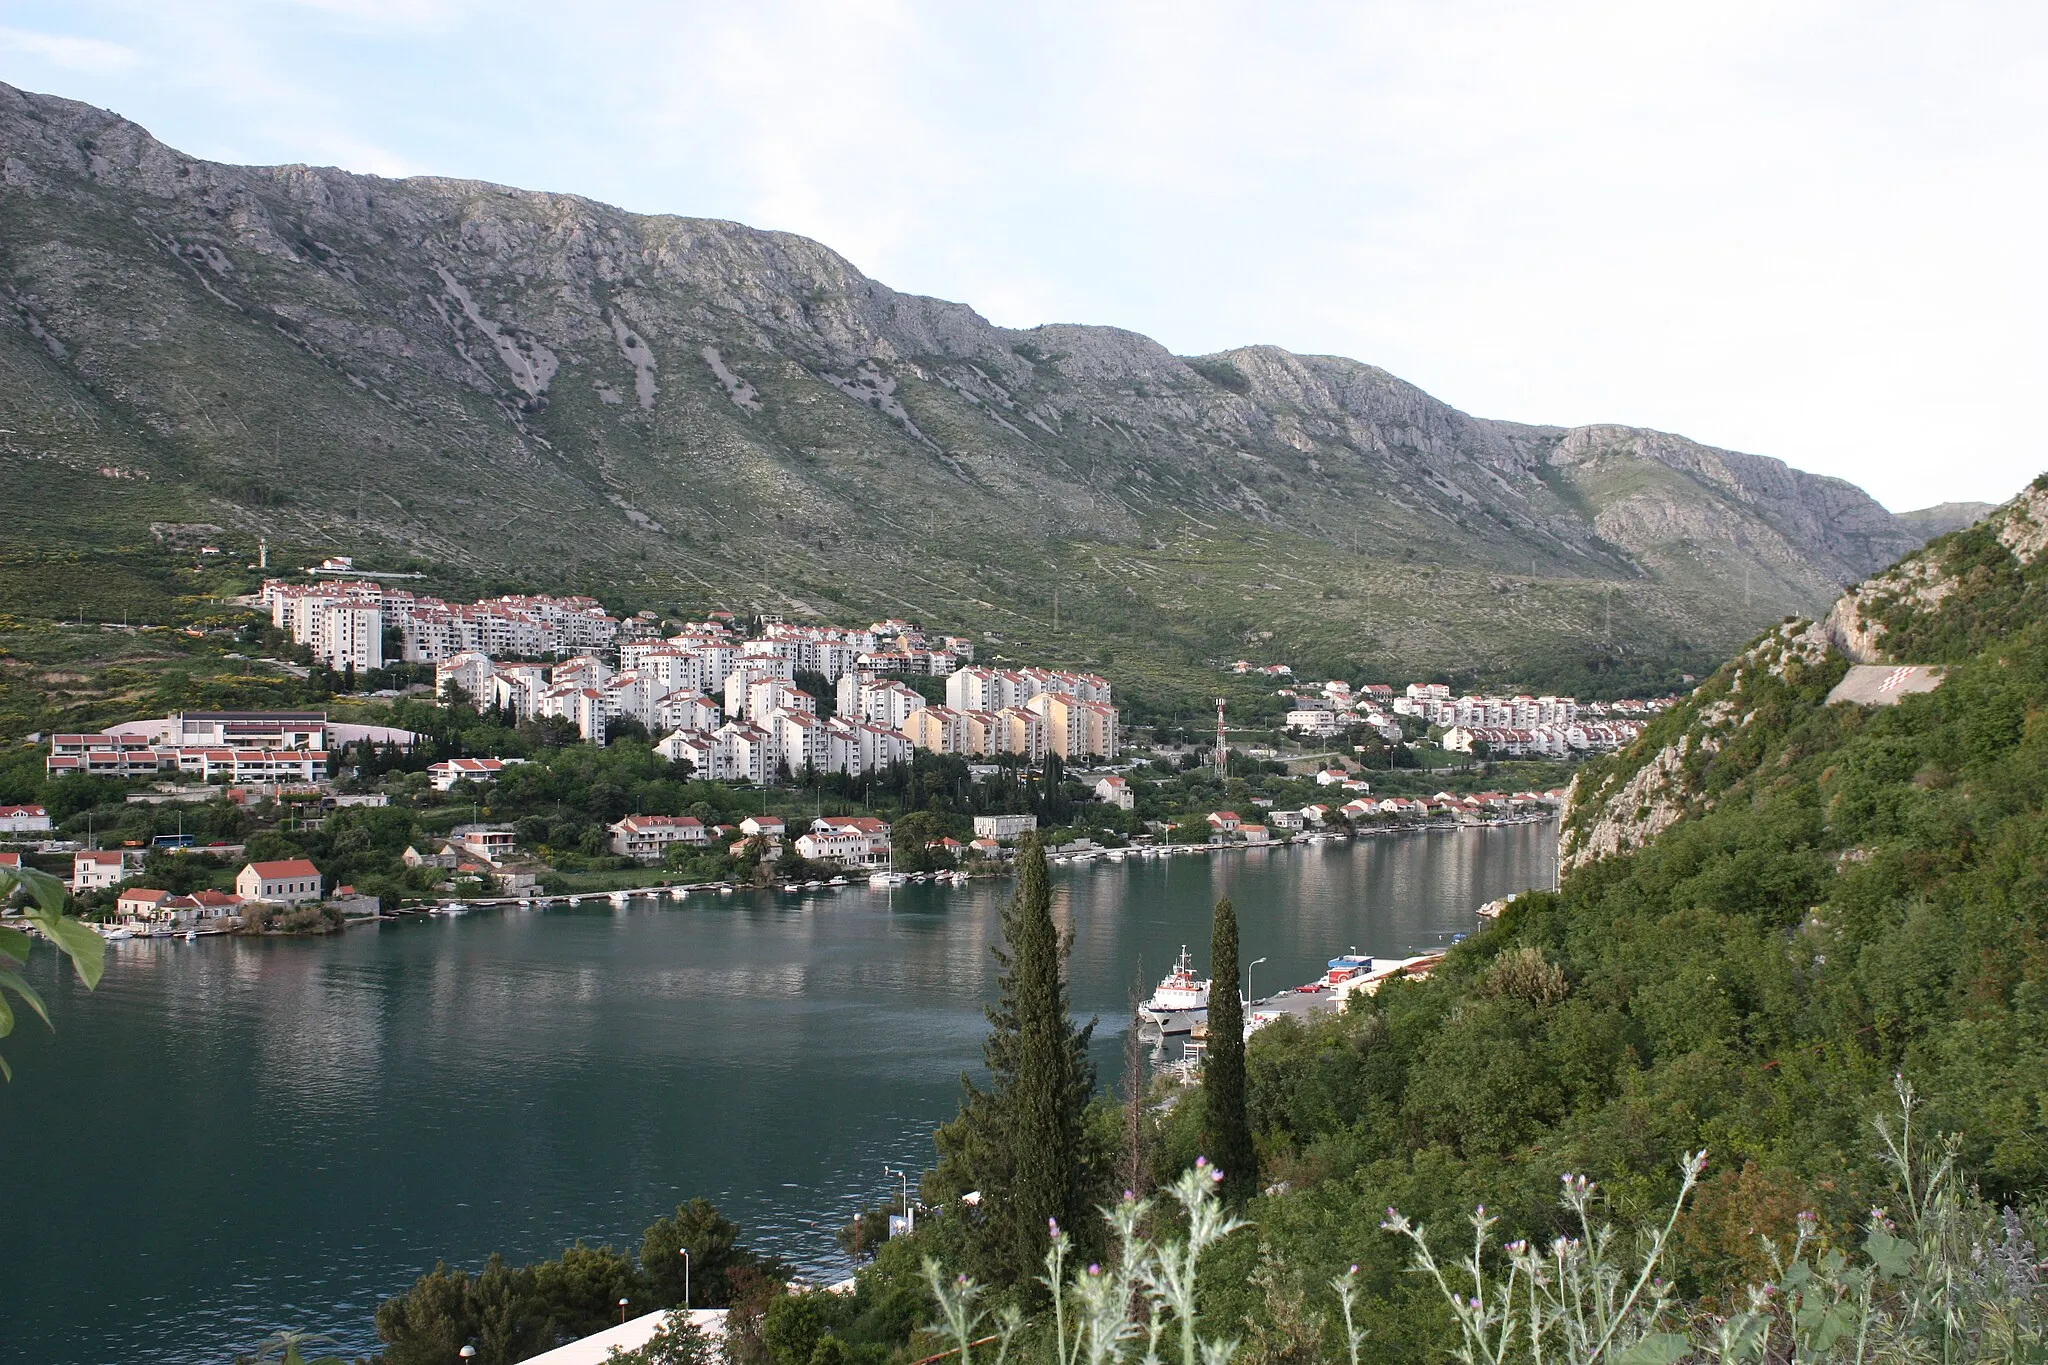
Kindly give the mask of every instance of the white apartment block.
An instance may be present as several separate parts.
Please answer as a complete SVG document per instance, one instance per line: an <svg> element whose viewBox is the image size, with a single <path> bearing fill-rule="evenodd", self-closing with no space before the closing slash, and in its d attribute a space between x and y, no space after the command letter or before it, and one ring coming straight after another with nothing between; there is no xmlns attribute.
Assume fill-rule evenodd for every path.
<svg viewBox="0 0 2048 1365"><path fill-rule="evenodd" d="M444 699L449 696L451 685L460 688L462 694L479 704L486 705L495 699L494 684L499 667L486 655L478 651L462 651L436 664L435 696Z"/></svg>
<svg viewBox="0 0 2048 1365"><path fill-rule="evenodd" d="M793 685L793 670L787 660L771 656L743 656L736 663L732 671L726 675L722 685L722 697L727 715L746 715L749 689L757 683L773 681Z"/></svg>
<svg viewBox="0 0 2048 1365"><path fill-rule="evenodd" d="M658 728L664 732L679 731L709 732L717 729L722 719L720 708L705 695L686 689L678 689L663 696L657 705Z"/></svg>

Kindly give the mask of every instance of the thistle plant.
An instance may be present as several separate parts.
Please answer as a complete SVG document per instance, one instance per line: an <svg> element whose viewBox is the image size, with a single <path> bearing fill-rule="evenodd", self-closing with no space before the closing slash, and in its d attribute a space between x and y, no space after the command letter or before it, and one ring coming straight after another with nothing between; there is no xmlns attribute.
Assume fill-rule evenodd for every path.
<svg viewBox="0 0 2048 1365"><path fill-rule="evenodd" d="M1055 1365L1161 1365L1163 1344L1177 1347L1180 1365L1229 1365L1238 1341L1205 1338L1199 1333L1198 1266L1204 1251L1246 1224L1224 1209L1217 1190L1223 1176L1203 1158L1167 1191L1186 1218L1186 1235L1154 1239L1144 1232L1156 1205L1130 1195L1102 1212L1111 1229L1114 1253L1110 1262L1071 1268L1072 1238L1053 1221L1042 1281L1051 1294L1052 1346ZM971 1365L971 1350L996 1342L995 1365L1002 1365L1025 1322L1012 1305L992 1315L983 1305L984 1287L964 1275L948 1279L936 1261L927 1260L924 1271L940 1310L937 1330L951 1339L963 1365Z"/></svg>
<svg viewBox="0 0 2048 1365"><path fill-rule="evenodd" d="M1611 1225L1594 1221L1595 1183L1580 1174L1563 1175L1560 1203L1578 1227L1580 1236L1559 1235L1541 1250L1522 1239L1505 1243L1506 1276L1490 1268L1488 1251L1496 1218L1481 1205L1470 1218L1474 1238L1470 1252L1447 1270L1431 1250L1424 1229L1390 1207L1382 1227L1412 1242L1414 1269L1432 1281L1451 1309L1461 1336L1449 1353L1464 1365L1501 1365L1512 1360L1580 1365L1668 1365L1691 1350L1685 1336L1661 1329L1671 1315L1672 1285L1656 1273L1680 1214L1707 1161L1704 1151L1683 1158L1681 1190L1662 1226L1645 1231L1645 1248L1632 1270L1621 1262Z"/></svg>
<svg viewBox="0 0 2048 1365"><path fill-rule="evenodd" d="M1957 1365L1995 1361L2048 1365L2048 1288L2036 1250L2040 1217L1992 1207L1963 1185L1957 1170L1957 1139L1928 1142L1916 1130L1917 1095L1901 1078L1895 1083L1900 1114L1875 1123L1884 1161L1893 1174L1901 1207L1871 1209L1858 1258L1827 1244L1815 1213L1800 1213L1789 1254L1763 1238L1775 1272L1769 1282L1749 1288L1744 1308L1730 1316L1683 1321L1671 1284L1658 1273L1678 1217L1704 1168L1705 1152L1684 1158L1680 1191L1661 1227L1643 1229L1634 1259L1623 1259L1611 1227L1593 1217L1598 1187L1582 1176L1566 1175L1561 1200L1580 1235L1558 1237L1541 1251L1517 1240L1490 1252L1494 1216L1477 1209L1471 1252L1447 1268L1435 1258L1422 1228L1390 1208L1384 1227L1412 1242L1412 1268L1437 1286L1460 1330L1448 1354L1467 1365L1673 1365L1681 1360L1717 1365Z"/></svg>

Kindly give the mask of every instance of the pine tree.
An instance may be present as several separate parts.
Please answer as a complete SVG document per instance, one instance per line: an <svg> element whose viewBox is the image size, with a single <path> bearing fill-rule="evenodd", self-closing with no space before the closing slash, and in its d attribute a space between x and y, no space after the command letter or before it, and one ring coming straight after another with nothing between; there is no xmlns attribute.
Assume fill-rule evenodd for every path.
<svg viewBox="0 0 2048 1365"><path fill-rule="evenodd" d="M941 1194L981 1193L969 1248L970 1269L979 1279L1031 1289L1048 1246L1048 1219L1086 1239L1098 1221L1092 1214L1096 1165L1087 1147L1082 1115L1095 1087L1095 1074L1086 1054L1094 1024L1077 1029L1069 1016L1063 969L1067 946L1052 920L1050 882L1043 846L1034 833L1019 845L1019 887L1003 921L1004 944L994 950L1002 969L998 1002L987 1011L992 1026L983 1051L992 1077L986 1091L965 1080L961 1114L936 1134L941 1157L935 1183Z"/></svg>
<svg viewBox="0 0 2048 1365"><path fill-rule="evenodd" d="M1218 901L1214 911L1211 951L1212 978L1207 1019L1207 1046L1203 1067L1206 1114L1204 1138L1208 1157L1224 1177L1221 1192L1227 1203L1240 1207L1258 1188L1257 1160L1247 1112L1242 1000L1239 993L1238 930L1232 902L1226 897Z"/></svg>

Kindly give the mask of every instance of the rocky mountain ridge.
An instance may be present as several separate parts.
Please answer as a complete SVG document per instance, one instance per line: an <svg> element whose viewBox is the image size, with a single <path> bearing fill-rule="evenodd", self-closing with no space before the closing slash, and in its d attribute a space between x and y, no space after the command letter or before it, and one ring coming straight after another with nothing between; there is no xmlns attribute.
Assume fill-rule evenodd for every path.
<svg viewBox="0 0 2048 1365"><path fill-rule="evenodd" d="M2044 476L1973 525L1947 534L1845 592L1820 620L1791 619L1767 633L1709 679L1680 707L1658 720L1631 750L1577 777L1569 793L1560 858L1566 871L1646 845L1682 819L1712 807L1714 797L1705 762L1740 740L1755 717L1781 702L1782 685L1834 680L1849 664L1936 664L1954 662L2013 627L2030 612L2038 614L2048 580L2048 476Z"/></svg>
<svg viewBox="0 0 2048 1365"><path fill-rule="evenodd" d="M629 581L672 598L789 611L916 610L979 627L1042 632L1058 587L1069 619L1101 640L1151 637L1192 658L1255 645L1328 659L1396 659L1411 668L1506 662L1510 649L1677 652L1722 648L1785 610L1818 611L1840 588L1910 549L1920 538L1851 484L1652 430L1533 426L1471 417L1370 364L1258 345L1186 359L1131 331L1082 325L999 329L962 304L895 292L809 239L720 221L632 215L580 198L433 177L394 181L305 166L235 168L186 157L105 110L0 86L0 283L17 326L0 330L0 459L11 481L30 488L38 533L69 544L136 534L151 521L215 524L310 548L424 562L539 587Z"/></svg>

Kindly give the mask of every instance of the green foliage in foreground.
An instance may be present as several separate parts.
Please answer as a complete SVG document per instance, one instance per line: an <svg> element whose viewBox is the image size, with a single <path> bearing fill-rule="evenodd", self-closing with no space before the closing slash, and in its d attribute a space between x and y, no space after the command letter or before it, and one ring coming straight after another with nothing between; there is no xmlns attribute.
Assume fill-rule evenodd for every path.
<svg viewBox="0 0 2048 1365"><path fill-rule="evenodd" d="M1813 1215L1802 1215L1788 1249L1770 1248L1770 1272L1725 1307L1682 1300L1668 1271L1681 1243L1677 1230L1707 1162L1704 1151L1684 1158L1671 1203L1632 1232L1620 1232L1605 1218L1604 1197L1595 1182L1567 1172L1556 1205L1564 1230L1546 1243L1499 1240L1498 1219L1482 1206L1470 1215L1471 1251L1455 1260L1440 1259L1421 1226L1391 1208L1380 1227L1406 1246L1404 1273L1439 1303L1446 1320L1430 1346L1464 1365L1725 1365L2037 1362L2048 1360L2048 1288L2035 1250L2048 1218L1997 1208L1963 1185L1954 1161L1957 1142L1931 1144L1916 1129L1916 1097L1900 1082L1900 1121L1877 1125L1897 1207L1872 1209L1858 1231L1831 1240ZM1056 1238L1043 1267L1051 1310L1028 1322L1011 1302L993 1306L979 1283L924 1263L942 1327L963 1365L991 1344L996 1365L1015 1359L1059 1365L1227 1365L1238 1360L1308 1364L1385 1359L1383 1323L1361 1310L1358 1264L1332 1275L1325 1284L1336 1314L1304 1313L1297 1298L1279 1297L1274 1325L1253 1324L1250 1340L1229 1335L1233 1316L1217 1310L1215 1260L1248 1226L1228 1213L1215 1186L1221 1175L1200 1163L1175 1181L1167 1207L1128 1198L1105 1212L1115 1253L1108 1262L1069 1273L1070 1243Z"/></svg>
<svg viewBox="0 0 2048 1365"><path fill-rule="evenodd" d="M18 894L23 895L22 918L70 959L76 972L88 989L96 988L103 970L105 941L85 925L64 914L65 891L62 883L49 874L29 868L0 867L0 906L7 906ZM0 925L0 1039L11 1034L15 1021L14 1008L6 998L11 994L49 1025L51 1019L39 994L22 975L35 940L23 929ZM12 1071L4 1057L0 1057L0 1079L11 1079Z"/></svg>

